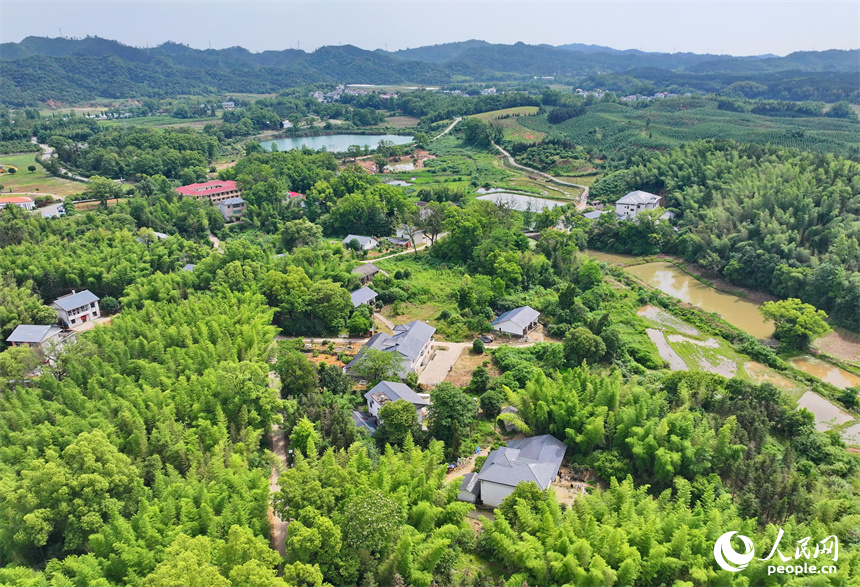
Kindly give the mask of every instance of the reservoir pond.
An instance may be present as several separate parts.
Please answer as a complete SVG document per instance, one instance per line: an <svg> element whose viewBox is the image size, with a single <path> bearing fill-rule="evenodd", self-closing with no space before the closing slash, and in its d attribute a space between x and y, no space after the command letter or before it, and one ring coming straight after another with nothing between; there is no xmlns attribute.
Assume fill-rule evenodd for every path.
<svg viewBox="0 0 860 587"><path fill-rule="evenodd" d="M373 149L377 147L380 141L389 141L397 145L411 143L414 137L410 135L393 135L389 134L377 135L345 134L304 137L293 137L259 142L263 149L268 151L272 150L272 145L276 145L279 151L285 151L307 147L314 150L318 150L324 147L330 152L345 152L352 145L367 146Z"/></svg>

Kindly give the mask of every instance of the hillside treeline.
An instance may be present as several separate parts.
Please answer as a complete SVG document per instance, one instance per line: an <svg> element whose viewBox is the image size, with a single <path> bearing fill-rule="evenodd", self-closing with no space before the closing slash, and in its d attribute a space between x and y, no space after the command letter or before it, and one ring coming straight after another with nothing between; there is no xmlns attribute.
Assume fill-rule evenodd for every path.
<svg viewBox="0 0 860 587"><path fill-rule="evenodd" d="M718 272L732 283L755 288L763 288L783 298L796 297L827 312L835 323L860 331L860 163L829 155L804 153L776 147L705 141L674 149L666 153L646 155L630 169L613 173L595 184L593 194L610 200L634 188L665 195L667 208L678 212L678 233L674 233L665 223L655 222L646 239L629 239L628 222L618 222L607 215L597 224L589 244L618 252L675 252L705 268Z"/></svg>

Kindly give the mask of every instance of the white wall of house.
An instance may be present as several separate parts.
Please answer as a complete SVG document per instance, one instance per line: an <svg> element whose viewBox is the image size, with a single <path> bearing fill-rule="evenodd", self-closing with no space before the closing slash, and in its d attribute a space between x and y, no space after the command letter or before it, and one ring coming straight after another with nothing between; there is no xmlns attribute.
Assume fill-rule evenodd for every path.
<svg viewBox="0 0 860 587"><path fill-rule="evenodd" d="M54 307L57 311L60 321L72 327L80 325L95 318L100 317L99 302L95 301L69 311L67 311Z"/></svg>
<svg viewBox="0 0 860 587"><path fill-rule="evenodd" d="M371 398L368 398L368 411L372 417L377 417L378 412L381 407L376 401Z"/></svg>
<svg viewBox="0 0 860 587"><path fill-rule="evenodd" d="M418 368L426 364L432 344L432 342L435 340L431 337L430 341L423 347L419 355L416 359L412 364L412 371L417 371Z"/></svg>
<svg viewBox="0 0 860 587"><path fill-rule="evenodd" d="M476 497L475 495L467 491L460 491L457 496L458 501L464 501L470 503L475 503Z"/></svg>
<svg viewBox="0 0 860 587"><path fill-rule="evenodd" d="M514 487L487 481L481 481L481 498L484 504L491 507L498 507L502 501L514 491Z"/></svg>
<svg viewBox="0 0 860 587"><path fill-rule="evenodd" d="M512 335L520 337L524 336L526 332L523 328L511 321L506 321L493 326L494 330L501 332L507 333Z"/></svg>

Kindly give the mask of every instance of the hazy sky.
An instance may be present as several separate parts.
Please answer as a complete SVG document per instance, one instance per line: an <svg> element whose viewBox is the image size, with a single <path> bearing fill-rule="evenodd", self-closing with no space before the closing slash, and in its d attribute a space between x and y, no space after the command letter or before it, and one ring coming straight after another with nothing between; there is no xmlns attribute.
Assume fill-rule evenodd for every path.
<svg viewBox="0 0 860 587"><path fill-rule="evenodd" d="M22 0L0 0L0 42L16 42L29 35L79 37L95 35L137 46L155 45L170 40L199 48L220 48L239 45L254 51L300 47L309 51L323 45L352 44L366 49L387 48L391 50L477 38L496 43L562 44L575 42L665 52L724 53L742 55L772 53L782 55L799 50L860 48L860 0L744 1L711 2L692 0L670 2L636 1L490 1L398 0L373 2L354 0L239 2L198 1L193 2L118 0L95 2Z"/></svg>

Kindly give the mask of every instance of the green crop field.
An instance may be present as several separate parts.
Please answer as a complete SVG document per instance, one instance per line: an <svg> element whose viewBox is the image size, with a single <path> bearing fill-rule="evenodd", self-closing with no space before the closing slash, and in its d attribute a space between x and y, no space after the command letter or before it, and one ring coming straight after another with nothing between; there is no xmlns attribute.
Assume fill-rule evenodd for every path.
<svg viewBox="0 0 860 587"><path fill-rule="evenodd" d="M565 138L585 147L611 151L633 146L656 149L663 149L703 139L728 139L747 143L770 144L817 152L830 152L844 156L857 146L857 138L860 134L860 122L820 117L773 117L718 109L716 101L703 98L681 98L654 101L642 109L620 104L599 104L588 107L586 114L555 125L549 124L544 116L518 118L519 125L559 138Z"/></svg>
<svg viewBox="0 0 860 587"><path fill-rule="evenodd" d="M530 143L542 141L547 135L543 132L524 126L519 122L526 117L531 117L537 113L539 107L531 106L522 106L477 114L472 116L502 128L504 140L515 142L523 142ZM508 116L508 118L499 118L504 116Z"/></svg>
<svg viewBox="0 0 860 587"><path fill-rule="evenodd" d="M0 154L0 165L10 165L18 168L18 172L14 174L4 173L0 175L0 183L3 187L3 195L18 193L48 194L62 197L83 192L85 184L55 177L47 173L42 166L36 163L34 153L7 156ZM30 172L27 168L31 165L36 165L36 172Z"/></svg>
<svg viewBox="0 0 860 587"><path fill-rule="evenodd" d="M132 118L120 120L113 120L103 121L102 124L109 127L120 127L124 125L142 127L151 127L170 128L187 127L201 130L207 124L220 122L220 117L214 117L190 119L179 119L169 116L149 116L147 117Z"/></svg>

